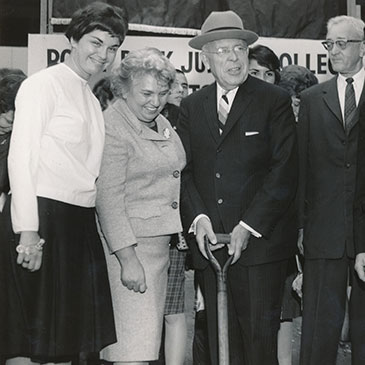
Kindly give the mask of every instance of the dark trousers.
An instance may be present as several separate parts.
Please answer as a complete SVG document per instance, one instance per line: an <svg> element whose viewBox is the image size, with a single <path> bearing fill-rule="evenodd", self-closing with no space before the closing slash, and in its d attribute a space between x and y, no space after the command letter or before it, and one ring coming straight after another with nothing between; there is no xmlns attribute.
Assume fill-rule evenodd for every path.
<svg viewBox="0 0 365 365"><path fill-rule="evenodd" d="M354 260L345 256L340 259L306 259L304 271L303 294L303 312L300 365L327 365L336 364L337 352L345 313L348 278L349 273L352 288L349 306L350 324L350 337L352 344L352 365L365 364L365 284L360 281L354 271Z"/></svg>
<svg viewBox="0 0 365 365"><path fill-rule="evenodd" d="M243 266L236 263L229 268L227 288L228 292L228 309L230 360L230 365L277 365L277 335L280 325L280 316L283 290L288 260L278 262L249 266ZM218 346L216 284L215 273L209 265L205 270L195 272L205 300L208 334L209 351L212 365L218 365ZM217 258L222 253L216 253Z"/></svg>

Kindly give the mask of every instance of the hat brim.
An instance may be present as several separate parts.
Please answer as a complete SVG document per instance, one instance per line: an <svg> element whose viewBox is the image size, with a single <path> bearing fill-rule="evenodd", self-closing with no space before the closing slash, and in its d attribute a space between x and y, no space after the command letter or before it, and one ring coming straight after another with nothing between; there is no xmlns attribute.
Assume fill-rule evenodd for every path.
<svg viewBox="0 0 365 365"><path fill-rule="evenodd" d="M214 31L199 35L193 38L189 42L190 46L195 49L201 50L204 45L210 42L223 39L241 39L246 41L247 45L251 45L253 43L258 39L258 35L252 31L246 30L232 29L230 30L220 30Z"/></svg>

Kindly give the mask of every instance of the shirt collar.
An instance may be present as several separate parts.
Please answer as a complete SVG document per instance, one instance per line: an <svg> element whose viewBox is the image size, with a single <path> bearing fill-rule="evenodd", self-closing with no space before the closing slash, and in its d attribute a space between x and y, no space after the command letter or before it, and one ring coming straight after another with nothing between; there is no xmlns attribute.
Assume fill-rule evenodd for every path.
<svg viewBox="0 0 365 365"><path fill-rule="evenodd" d="M228 91L224 89L217 83L217 106L219 103L220 98L221 100L222 95L226 94L226 95L228 99L230 107L231 106L233 102L239 87L237 85L237 87L233 89Z"/></svg>
<svg viewBox="0 0 365 365"><path fill-rule="evenodd" d="M352 77L354 81L354 85L361 85L361 87L364 83L365 77L365 69L363 68L361 68L359 72L358 72L354 75ZM347 84L346 79L349 77L346 77L340 74L338 74L338 82L341 84L346 86Z"/></svg>
<svg viewBox="0 0 365 365"><path fill-rule="evenodd" d="M88 80L87 80L83 78L79 75L65 63L63 62L60 64L63 66L72 74L78 79L80 80L83 85L84 83L84 86L88 86Z"/></svg>

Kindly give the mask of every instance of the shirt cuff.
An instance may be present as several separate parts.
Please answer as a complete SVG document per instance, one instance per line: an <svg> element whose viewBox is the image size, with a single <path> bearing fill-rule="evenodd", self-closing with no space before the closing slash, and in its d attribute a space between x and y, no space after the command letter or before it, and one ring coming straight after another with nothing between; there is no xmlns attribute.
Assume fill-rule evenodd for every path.
<svg viewBox="0 0 365 365"><path fill-rule="evenodd" d="M263 236L258 232L256 231L251 227L244 222L242 221L240 221L239 224L243 227L251 232L251 234L257 238L261 238Z"/></svg>
<svg viewBox="0 0 365 365"><path fill-rule="evenodd" d="M209 217L207 215L203 214L199 214L194 220L191 225L189 229L188 233L194 233L195 236L196 234L196 224L200 218L205 217L210 221Z"/></svg>

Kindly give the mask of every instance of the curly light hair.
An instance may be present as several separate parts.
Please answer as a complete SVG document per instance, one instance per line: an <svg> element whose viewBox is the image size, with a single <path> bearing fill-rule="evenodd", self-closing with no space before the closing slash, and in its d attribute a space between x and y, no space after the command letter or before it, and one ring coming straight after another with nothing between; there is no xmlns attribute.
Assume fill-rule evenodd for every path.
<svg viewBox="0 0 365 365"><path fill-rule="evenodd" d="M113 94L117 97L121 97L123 92L129 90L132 80L140 77L146 74L149 74L155 77L159 82L166 83L170 88L174 81L176 72L175 68L165 55L159 50L153 47L149 47L130 52L123 60L118 68L113 71L112 80L112 88Z"/></svg>

